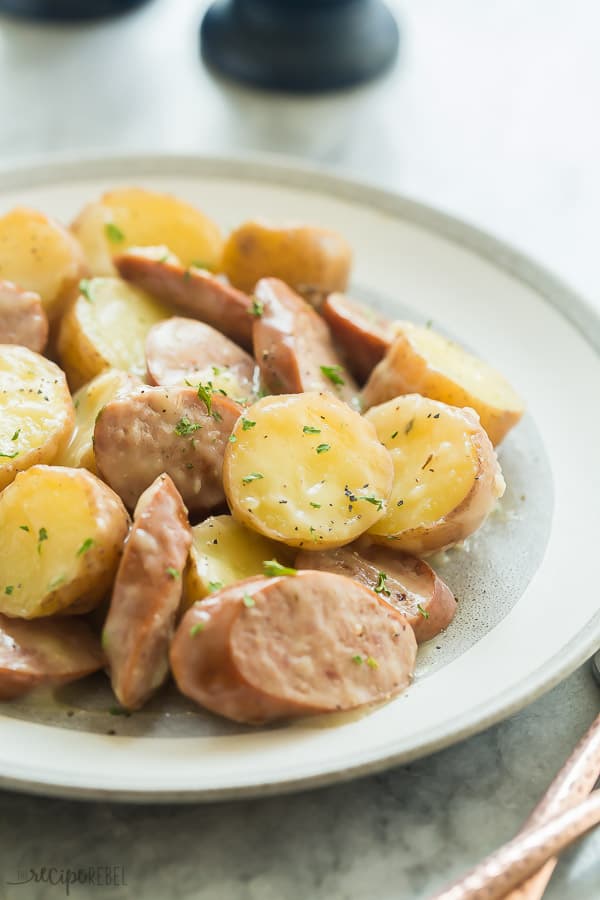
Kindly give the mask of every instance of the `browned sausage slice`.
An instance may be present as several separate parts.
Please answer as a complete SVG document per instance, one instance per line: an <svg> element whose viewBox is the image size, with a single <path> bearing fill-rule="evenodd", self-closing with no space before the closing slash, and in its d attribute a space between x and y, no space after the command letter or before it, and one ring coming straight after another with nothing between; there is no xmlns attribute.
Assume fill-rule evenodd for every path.
<svg viewBox="0 0 600 900"><path fill-rule="evenodd" d="M105 665L105 658L98 640L88 625L82 620L74 618L23 620L0 615L0 700L9 700L41 685L60 684L79 679L100 669Z"/></svg>
<svg viewBox="0 0 600 900"><path fill-rule="evenodd" d="M349 709L390 698L402 691L411 680L416 656L416 643L412 629L396 608L364 586L340 575L307 570L294 577L260 578L237 583L194 605L182 619L171 648L171 668L180 690L205 707L234 720L254 724L287 717Z"/></svg>
<svg viewBox="0 0 600 900"><path fill-rule="evenodd" d="M143 253L131 250L113 260L121 276L165 303L172 305L191 316L209 324L245 348L250 349L252 345L252 329L251 300L248 295L231 286L224 280L204 269L193 267L185 269L179 262L153 259Z"/></svg>
<svg viewBox="0 0 600 900"><path fill-rule="evenodd" d="M193 388L146 387L110 401L102 410L96 422L94 433L94 445L96 464L101 477L115 490L129 509L133 509L142 493L163 471L170 475L192 514L208 513L225 501L222 478L223 458L228 439L241 408L231 400L219 394L209 395L210 409Z"/></svg>
<svg viewBox="0 0 600 900"><path fill-rule="evenodd" d="M229 396L245 401L254 395L255 362L252 357L229 339L207 324L193 319L174 317L154 325L148 334L146 342L146 361L149 380L157 386L182 385L186 380L192 383L211 381L214 386L222 387Z"/></svg>
<svg viewBox="0 0 600 900"><path fill-rule="evenodd" d="M40 299L39 295L30 291L26 291L7 281L0 281L0 344L16 344L26 346L31 350L40 353L45 349L48 336L48 320Z"/></svg>
<svg viewBox="0 0 600 900"><path fill-rule="evenodd" d="M181 497L169 476L163 474L143 493L135 509L133 525L118 569L109 611L103 631L103 644L108 659L113 689L120 703L129 710L139 708L161 686L168 674L168 650L182 593L182 575L192 538L187 512Z"/></svg>
<svg viewBox="0 0 600 900"><path fill-rule="evenodd" d="M451 590L426 562L411 556L392 551L385 547L370 546L357 551L349 547L326 551L302 551L298 554L294 565L299 569L308 569L332 572L347 576L376 591L403 614L413 629L418 643L432 639L452 621L456 611L456 601Z"/></svg>
<svg viewBox="0 0 600 900"><path fill-rule="evenodd" d="M373 369L388 351L394 339L394 325L380 314L368 309L341 293L332 293L327 298L321 308L321 313L327 322L334 337L343 351L349 367L356 377L362 382L366 381Z"/></svg>
<svg viewBox="0 0 600 900"><path fill-rule="evenodd" d="M255 289L256 300L261 306L261 315L255 318L253 333L254 353L266 384L273 394L296 393L311 391L329 391L349 402L357 395L358 389L353 379L344 368L341 359L333 345L328 326L312 307L282 281L272 278L264 278L259 281Z"/></svg>

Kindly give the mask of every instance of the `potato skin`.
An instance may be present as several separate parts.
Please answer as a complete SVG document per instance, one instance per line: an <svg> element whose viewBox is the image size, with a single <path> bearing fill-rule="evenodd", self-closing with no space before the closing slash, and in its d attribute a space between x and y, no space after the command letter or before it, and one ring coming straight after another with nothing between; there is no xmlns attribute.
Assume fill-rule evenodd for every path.
<svg viewBox="0 0 600 900"><path fill-rule="evenodd" d="M430 407L430 416L435 415L435 410L441 411L444 407L463 419L477 461L471 488L460 502L445 515L431 523L392 534L376 533L371 529L365 539L418 556L426 555L445 549L465 539L481 526L496 502L504 494L505 484L494 449L475 412L470 409L456 409L435 401L429 401L419 395L408 395L372 409L364 416L376 425L381 440L386 445L386 436L377 422L378 413L398 402L414 402L423 408Z"/></svg>
<svg viewBox="0 0 600 900"><path fill-rule="evenodd" d="M516 394L502 376L486 364L464 351L460 354L472 365L478 365L482 375L489 379L493 378L502 389L510 405L497 404L489 401L477 391L466 388L450 373L445 372L439 360L429 359L418 344L419 336L428 331L410 323L395 322L396 337L389 351L373 371L362 393L363 410L404 394L416 393L458 407L468 407L475 410L493 445L497 445L520 420L524 411L524 406ZM452 343L431 332L436 341L454 348Z"/></svg>
<svg viewBox="0 0 600 900"><path fill-rule="evenodd" d="M222 268L232 284L244 291L250 292L261 277L278 277L311 302L317 300L317 305L324 296L333 291L342 291L346 289L352 261L352 251L345 239L332 230L305 225L289 226L275 226L262 221L255 220L243 223L230 234L224 246Z"/></svg>
<svg viewBox="0 0 600 900"><path fill-rule="evenodd" d="M6 552L0 558L0 612L9 616L30 619L65 613L86 613L97 605L112 584L129 526L129 517L120 499L111 489L87 470L37 465L20 474L0 495L0 542Z"/></svg>
<svg viewBox="0 0 600 900"><path fill-rule="evenodd" d="M5 455L0 456L0 490L12 482L18 472L23 471L34 465L52 463L70 437L74 423L74 409L64 374L56 364L23 346L4 344L0 346L0 453Z"/></svg>
<svg viewBox="0 0 600 900"><path fill-rule="evenodd" d="M20 287L37 293L51 322L57 319L72 296L86 268L83 253L76 239L56 221L38 211L23 207L16 207L0 219L0 279L11 281Z"/></svg>
<svg viewBox="0 0 600 900"><path fill-rule="evenodd" d="M171 195L130 186L107 192L99 200L86 205L72 224L71 230L81 243L91 272L96 276L114 276L116 272L112 258L133 246L143 247L164 245L180 259L185 268L195 264L214 270L219 268L223 244L220 229L211 219L187 203Z"/></svg>

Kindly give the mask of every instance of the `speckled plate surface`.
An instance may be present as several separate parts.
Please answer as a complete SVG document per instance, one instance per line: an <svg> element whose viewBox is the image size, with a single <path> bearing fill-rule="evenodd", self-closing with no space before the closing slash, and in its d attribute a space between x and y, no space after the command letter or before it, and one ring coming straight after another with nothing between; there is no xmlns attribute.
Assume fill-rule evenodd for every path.
<svg viewBox="0 0 600 900"><path fill-rule="evenodd" d="M356 249L352 291L391 315L433 321L438 328L457 337L503 371L526 399L529 413L499 449L508 488L500 506L476 537L433 562L459 598L459 613L448 631L420 649L415 683L398 700L365 713L322 717L264 729L243 728L196 710L168 686L146 709L129 717L110 715L113 701L104 676L0 705L0 785L40 793L122 800L210 800L287 791L334 782L414 759L476 732L530 702L570 672L600 645L600 611L588 568L597 553L600 488L598 390L600 386L600 318L588 305L544 270L509 247L455 219L401 197L318 171L269 160L202 159L182 157L133 157L44 164L0 173L0 214L17 203L32 205L69 222L84 202L117 184L135 184L173 192L200 206L226 228L249 216L305 220L339 229Z"/></svg>

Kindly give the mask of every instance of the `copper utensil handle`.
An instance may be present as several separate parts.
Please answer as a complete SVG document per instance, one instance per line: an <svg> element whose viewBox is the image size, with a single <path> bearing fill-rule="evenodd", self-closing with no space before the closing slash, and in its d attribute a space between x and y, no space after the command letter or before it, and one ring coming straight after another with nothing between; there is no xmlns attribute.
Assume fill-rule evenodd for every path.
<svg viewBox="0 0 600 900"><path fill-rule="evenodd" d="M529 828L547 821L553 816L573 806L585 798L593 788L600 774L600 714L579 742L524 825L521 833ZM504 900L541 900L558 860L554 857L547 861L541 869L505 896Z"/></svg>
<svg viewBox="0 0 600 900"><path fill-rule="evenodd" d="M544 823L526 830L489 856L458 881L434 896L430 900L502 900L507 893L534 873L547 861L600 822L600 790L593 792L582 802Z"/></svg>

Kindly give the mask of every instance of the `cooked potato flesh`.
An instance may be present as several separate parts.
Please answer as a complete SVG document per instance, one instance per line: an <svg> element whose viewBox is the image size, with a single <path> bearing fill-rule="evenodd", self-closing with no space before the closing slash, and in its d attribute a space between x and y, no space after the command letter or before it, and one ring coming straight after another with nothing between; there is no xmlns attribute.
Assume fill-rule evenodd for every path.
<svg viewBox="0 0 600 900"><path fill-rule="evenodd" d="M73 406L63 373L55 364L27 348L15 345L0 345L0 489L10 483L17 473L37 463L51 463L62 446L68 439L72 431L74 416Z"/></svg>
<svg viewBox="0 0 600 900"><path fill-rule="evenodd" d="M446 516L462 502L472 489L479 465L476 449L461 411L416 395L407 395L371 409L365 416L376 428L379 439L390 452L394 467L394 482L387 513L371 527L370 533L381 535L392 535L429 525Z"/></svg>
<svg viewBox="0 0 600 900"><path fill-rule="evenodd" d="M106 193L101 199L86 206L72 225L72 229L82 246L93 275L115 275L112 257L132 247L150 247L165 246L165 254L170 253L179 258L184 268L194 265L217 270L221 259L223 240L218 226L200 211L173 196L136 188L123 188Z"/></svg>
<svg viewBox="0 0 600 900"><path fill-rule="evenodd" d="M352 540L370 527L385 514L392 481L392 464L388 451L381 445L371 424L348 406L330 394L308 393L264 398L246 410L236 425L225 455L224 474L225 489L233 514L246 525L270 537L293 546L340 546Z"/></svg>
<svg viewBox="0 0 600 900"><path fill-rule="evenodd" d="M62 612L84 597L85 603L78 606L77 612L89 611L100 600L112 581L128 526L128 517L119 499L107 486L84 469L76 470L59 467L35 466L23 473L0 494L0 612L10 616L33 618Z"/></svg>
<svg viewBox="0 0 600 900"><path fill-rule="evenodd" d="M186 606L209 595L220 588L251 576L263 574L263 562L275 558L284 565L293 561L290 549L247 528L228 514L209 518L192 528L193 542L184 580L184 597Z"/></svg>

